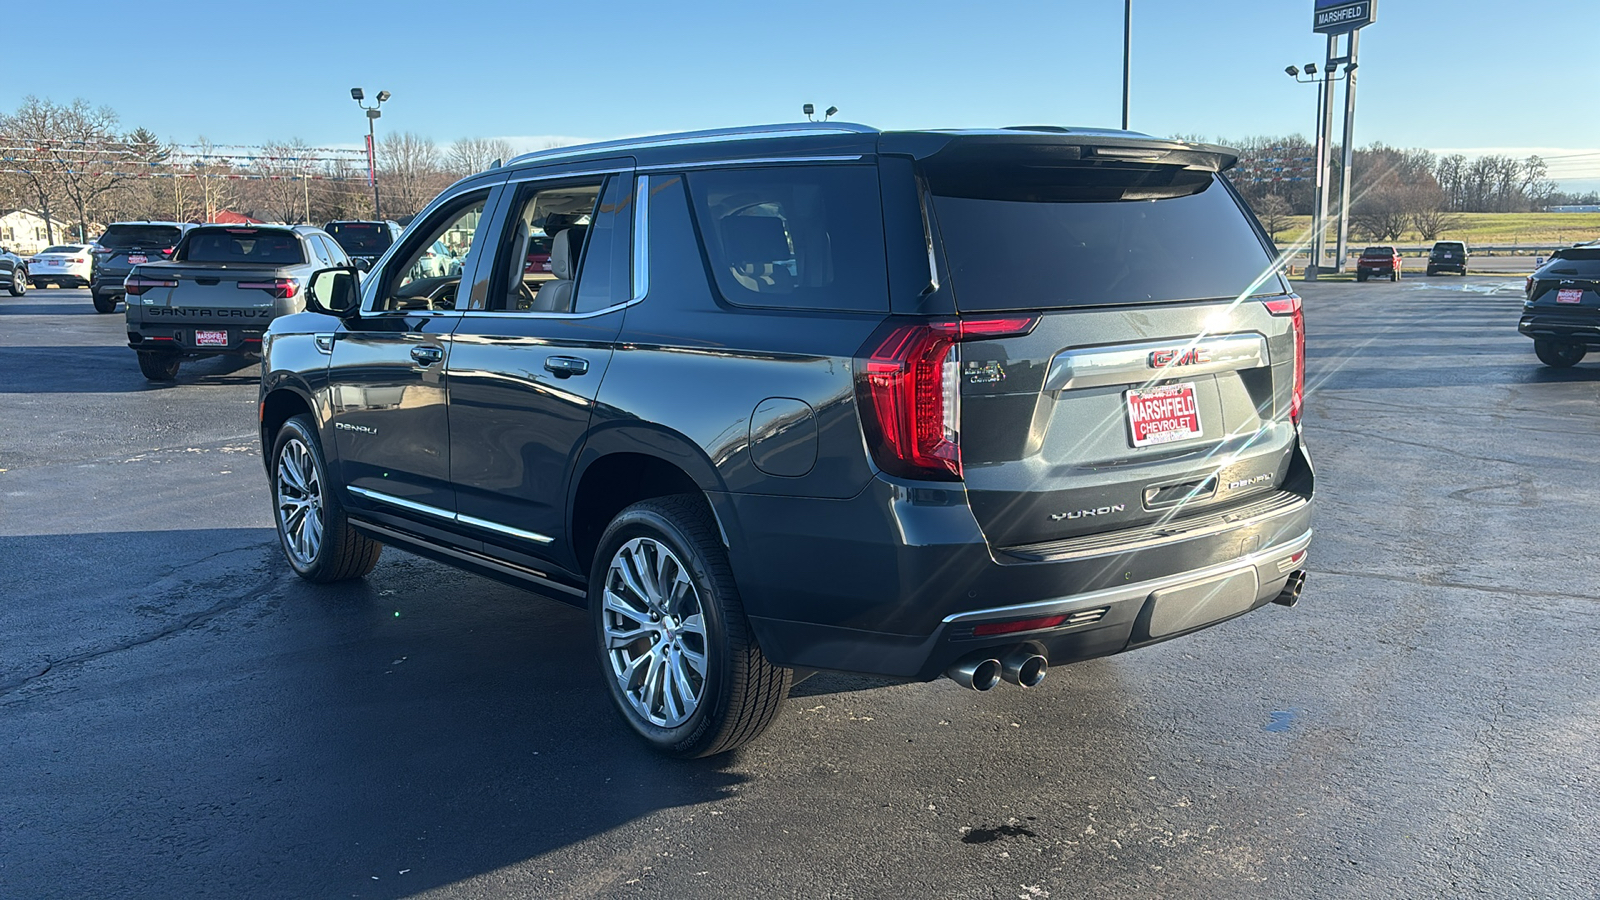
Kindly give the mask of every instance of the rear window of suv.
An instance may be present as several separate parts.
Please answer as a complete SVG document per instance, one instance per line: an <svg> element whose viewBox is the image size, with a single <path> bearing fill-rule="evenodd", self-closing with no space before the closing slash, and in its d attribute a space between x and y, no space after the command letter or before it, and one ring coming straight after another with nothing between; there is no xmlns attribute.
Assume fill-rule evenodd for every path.
<svg viewBox="0 0 1600 900"><path fill-rule="evenodd" d="M1276 273L1273 257L1240 205L1215 174L1171 166L1113 163L1041 165L929 164L924 170L957 304L963 312L1124 305L1284 293L1288 289Z"/></svg>
<svg viewBox="0 0 1600 900"><path fill-rule="evenodd" d="M1557 251L1553 258L1538 272L1541 277L1564 276L1574 276L1587 279L1600 279L1600 248L1569 248Z"/></svg>
<svg viewBox="0 0 1600 900"><path fill-rule="evenodd" d="M182 236L182 229L175 226L153 225L118 225L110 225L97 242L101 248L116 250L135 248L149 249L174 247Z"/></svg>
<svg viewBox="0 0 1600 900"><path fill-rule="evenodd" d="M1395 252L1392 247L1369 247L1364 250L1362 255L1369 258L1392 257Z"/></svg>
<svg viewBox="0 0 1600 900"><path fill-rule="evenodd" d="M390 230L386 224L374 222L335 222L328 225L327 231L347 253L353 256L371 256L380 255L388 249L392 242Z"/></svg>
<svg viewBox="0 0 1600 900"><path fill-rule="evenodd" d="M236 263L273 266L302 264L306 261L298 238L295 234L283 231L242 228L198 229L191 232L177 256L180 261L197 262Z"/></svg>

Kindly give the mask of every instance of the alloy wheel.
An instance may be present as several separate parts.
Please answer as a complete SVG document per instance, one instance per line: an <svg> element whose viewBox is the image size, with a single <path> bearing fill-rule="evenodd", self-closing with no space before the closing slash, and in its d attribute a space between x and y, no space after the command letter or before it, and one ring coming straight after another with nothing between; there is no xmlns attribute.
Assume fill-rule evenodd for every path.
<svg viewBox="0 0 1600 900"><path fill-rule="evenodd" d="M665 544L643 536L626 541L613 556L606 575L603 592L603 637L611 671L633 711L652 724L666 729L680 726L692 716L706 692L708 645L701 599L685 566Z"/></svg>
<svg viewBox="0 0 1600 900"><path fill-rule="evenodd" d="M284 444L279 455L275 485L278 525L286 548L299 566L311 566L316 560L323 539L323 498L319 475L310 448L303 442L295 437Z"/></svg>

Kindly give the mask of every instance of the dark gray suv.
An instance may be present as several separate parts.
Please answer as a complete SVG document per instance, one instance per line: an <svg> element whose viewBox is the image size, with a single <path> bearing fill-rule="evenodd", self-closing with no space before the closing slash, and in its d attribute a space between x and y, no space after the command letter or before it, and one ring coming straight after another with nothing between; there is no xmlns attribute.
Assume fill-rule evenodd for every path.
<svg viewBox="0 0 1600 900"><path fill-rule="evenodd" d="M363 576L386 543L588 608L606 687L627 724L659 750L684 757L720 753L749 741L772 721L793 680L822 668L926 681L944 675L972 688L1037 684L1049 666L1109 655L1182 635L1300 593L1311 536L1313 473L1300 431L1305 334L1300 301L1281 277L1270 240L1219 172L1235 162L1228 149L1092 129L894 132L830 123L663 136L538 152L460 182L440 194L369 274L334 268L313 276L305 313L275 319L264 342L260 433L282 546L292 568L314 582ZM440 242L463 263L453 275L418 265ZM549 267L529 263L531 248L549 247Z"/></svg>

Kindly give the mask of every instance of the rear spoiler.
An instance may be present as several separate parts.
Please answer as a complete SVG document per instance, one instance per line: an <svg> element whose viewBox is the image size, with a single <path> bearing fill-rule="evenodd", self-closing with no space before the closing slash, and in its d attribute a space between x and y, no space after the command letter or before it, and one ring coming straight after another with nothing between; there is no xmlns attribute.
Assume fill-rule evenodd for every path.
<svg viewBox="0 0 1600 900"><path fill-rule="evenodd" d="M908 156L920 160L938 156L951 160L996 157L1035 161L1039 163L1098 160L1164 166L1217 173L1231 169L1238 161L1239 151L1222 146L1161 139L1129 132L1088 129L1075 130L1049 126L1031 126L1026 128L968 131L884 132L879 139L879 153Z"/></svg>

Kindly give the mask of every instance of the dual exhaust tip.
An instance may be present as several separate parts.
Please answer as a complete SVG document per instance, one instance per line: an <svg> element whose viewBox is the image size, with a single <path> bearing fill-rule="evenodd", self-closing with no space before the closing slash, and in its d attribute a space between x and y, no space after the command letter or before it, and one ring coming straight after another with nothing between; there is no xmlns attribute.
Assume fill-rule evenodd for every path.
<svg viewBox="0 0 1600 900"><path fill-rule="evenodd" d="M946 671L946 676L964 687L978 691L987 691L993 688L1002 680L1024 688L1036 686L1044 680L1048 670L1048 659L1033 647L1023 646L1014 649L999 658L980 654L961 660Z"/></svg>

